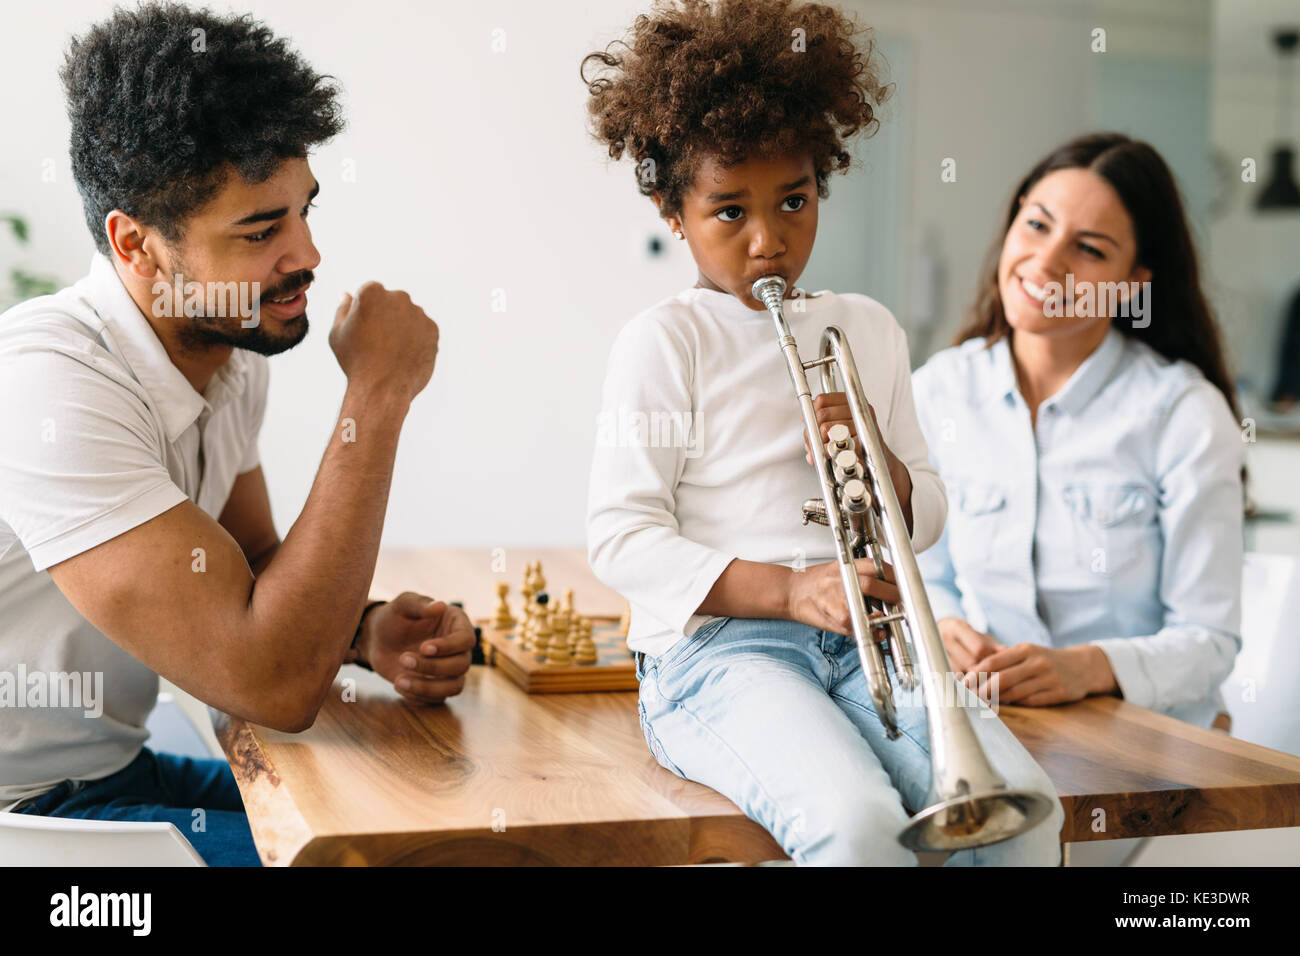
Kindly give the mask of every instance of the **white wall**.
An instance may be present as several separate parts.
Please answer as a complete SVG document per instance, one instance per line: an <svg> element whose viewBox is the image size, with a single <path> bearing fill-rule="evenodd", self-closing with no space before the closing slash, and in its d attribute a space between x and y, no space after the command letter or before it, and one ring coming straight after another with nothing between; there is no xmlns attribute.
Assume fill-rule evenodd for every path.
<svg viewBox="0 0 1300 956"><path fill-rule="evenodd" d="M1300 285L1300 212L1260 213L1253 204L1268 182L1273 165L1271 155L1279 137L1279 59L1270 37L1273 26L1300 24L1300 7L1292 0L1214 0L1210 124L1211 141L1223 160L1225 176L1221 182L1224 210L1209 230L1208 276L1220 318L1225 327L1235 368L1258 389L1271 392L1274 385L1284 309ZM1293 63L1290 126L1293 151L1300 146L1300 63ZM1257 163L1257 182L1243 183L1241 161L1252 157Z"/></svg>
<svg viewBox="0 0 1300 956"><path fill-rule="evenodd" d="M252 11L293 42L318 69L335 75L346 89L350 129L312 160L323 190L312 220L323 260L311 310L314 329L302 346L272 361L271 405L260 443L278 527L287 532L308 492L342 395L343 381L325 339L339 293L372 278L407 289L440 323L443 344L433 382L415 404L403 434L384 538L386 546L562 546L582 543L587 467L604 359L617 328L637 310L695 281L684 245L667 240L665 255L654 261L644 252L649 236L668 234L634 186L629 165L612 166L587 134L580 57L618 35L646 3L641 0L498 2L449 6L374 0L361 15L355 7L301 0L247 0L234 6ZM900 91L905 148L897 175L902 201L900 284L905 289L922 235L931 233L946 264L933 346L946 345L974 284L976 271L1015 182L1045 150L1093 125L1096 55L1089 51L1090 30L1102 25L1125 55L1177 56L1204 39L1203 4L1148 0L1134 7L1063 0L872 2L847 3L883 36L907 51L907 89ZM109 0L71 0L54 5L12 7L0 43L0 106L7 134L0 155L0 210L16 209L30 218L36 242L26 262L69 281L83 274L92 248L67 166L67 127L55 69L68 37L111 9ZM867 164L833 185L808 284L857 291L862 276L833 253L861 242L858 179L873 170L869 141L861 152ZM957 159L957 183L940 183L940 162ZM507 311L491 311L493 289L505 290ZM505 30L506 52L490 50L495 28ZM912 326L916 317L903 300L899 319ZM56 181L42 182L41 171L53 161ZM914 359L930 352L919 334Z"/></svg>

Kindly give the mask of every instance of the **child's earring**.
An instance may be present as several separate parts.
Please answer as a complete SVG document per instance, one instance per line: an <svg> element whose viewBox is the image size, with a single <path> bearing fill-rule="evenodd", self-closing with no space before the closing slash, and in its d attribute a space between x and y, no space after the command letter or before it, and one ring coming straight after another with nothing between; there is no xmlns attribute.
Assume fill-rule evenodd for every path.
<svg viewBox="0 0 1300 956"><path fill-rule="evenodd" d="M673 229L673 235L679 240L683 240L684 236L683 232L679 229Z"/></svg>

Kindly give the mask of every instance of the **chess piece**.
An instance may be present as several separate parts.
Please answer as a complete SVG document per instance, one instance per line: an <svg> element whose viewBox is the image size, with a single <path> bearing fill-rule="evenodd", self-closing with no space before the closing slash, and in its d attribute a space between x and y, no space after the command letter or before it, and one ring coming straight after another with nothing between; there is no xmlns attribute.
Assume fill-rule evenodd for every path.
<svg viewBox="0 0 1300 956"><path fill-rule="evenodd" d="M625 601L625 610L619 624L619 634L622 638L626 639L629 633L631 616L630 602Z"/></svg>
<svg viewBox="0 0 1300 956"><path fill-rule="evenodd" d="M563 611L557 612L556 617L560 619L561 626L553 628L553 634L547 647L547 651L544 663L550 666L568 666L573 662L568 647L568 627L564 625L564 621L567 616Z"/></svg>
<svg viewBox="0 0 1300 956"><path fill-rule="evenodd" d="M569 588L565 590L563 609L573 615L574 610L574 588Z"/></svg>
<svg viewBox="0 0 1300 956"><path fill-rule="evenodd" d="M545 593L538 595L539 607L537 614L537 620L531 640L531 647L537 660L544 661L549 658L551 640L553 633L551 621L551 612L547 605Z"/></svg>
<svg viewBox="0 0 1300 956"><path fill-rule="evenodd" d="M566 652L568 651L568 637L570 629L570 618L568 612L561 607L554 612L551 620L552 632L552 641L548 647L548 651L557 644L562 644Z"/></svg>
<svg viewBox="0 0 1300 956"><path fill-rule="evenodd" d="M537 649L536 641L538 628L547 606L549 598L544 591L534 595L532 602L528 628L521 636L521 650L533 650Z"/></svg>
<svg viewBox="0 0 1300 956"><path fill-rule="evenodd" d="M533 580L532 576L533 566L531 562L526 564L523 581L520 589L525 609L536 592L536 590L533 586Z"/></svg>
<svg viewBox="0 0 1300 956"><path fill-rule="evenodd" d="M574 663L581 665L593 665L597 663L597 651L592 638L592 625L589 619L581 618L575 630L578 636L576 641L574 655Z"/></svg>
<svg viewBox="0 0 1300 956"><path fill-rule="evenodd" d="M496 586L498 601L493 627L499 631L509 631L515 626L516 621L511 612L507 598L509 586L506 582L498 582Z"/></svg>
<svg viewBox="0 0 1300 956"><path fill-rule="evenodd" d="M538 559L534 564L534 585L536 593L544 592L546 588L546 580L542 571L542 562Z"/></svg>
<svg viewBox="0 0 1300 956"><path fill-rule="evenodd" d="M523 612L523 619L514 635L520 640L520 649L527 650L532 632L535 624L535 602L530 599L525 605Z"/></svg>

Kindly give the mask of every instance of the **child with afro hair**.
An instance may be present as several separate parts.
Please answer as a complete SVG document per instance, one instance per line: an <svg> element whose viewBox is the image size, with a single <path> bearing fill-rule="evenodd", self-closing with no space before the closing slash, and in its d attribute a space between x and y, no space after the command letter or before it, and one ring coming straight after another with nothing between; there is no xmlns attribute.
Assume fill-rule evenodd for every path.
<svg viewBox="0 0 1300 956"><path fill-rule="evenodd" d="M947 503L914 412L906 336L886 307L863 294L806 293L795 285L813 251L819 201L829 197L829 174L849 167L848 139L878 127L876 112L888 93L863 30L834 7L781 0L677 0L637 17L627 38L583 59L593 131L614 159L632 157L639 191L652 199L675 237L686 242L699 270L696 284L642 311L619 331L609 357L589 490L587 533L590 564L600 579L627 598L632 608L628 645L636 653L641 726L652 755L669 771L719 790L768 831L799 864L914 864L917 858L897 842L910 814L924 807L931 772L926 719L919 697L898 707L899 739L887 741L861 671L830 532L797 521L804 500L821 496L786 362L765 309L749 292L756 278L779 274L787 284L786 314L802 356L816 356L822 328L839 325L848 339L885 444L889 470L918 553L940 538ZM1001 721L972 696L975 730L1010 787L1055 794L1050 781ZM1057 864L1062 813L1055 799L1048 819L1012 840L951 855L954 864ZM822 442L833 423L853 424L842 392L815 399ZM857 565L864 595L897 603L898 590L865 559Z"/></svg>

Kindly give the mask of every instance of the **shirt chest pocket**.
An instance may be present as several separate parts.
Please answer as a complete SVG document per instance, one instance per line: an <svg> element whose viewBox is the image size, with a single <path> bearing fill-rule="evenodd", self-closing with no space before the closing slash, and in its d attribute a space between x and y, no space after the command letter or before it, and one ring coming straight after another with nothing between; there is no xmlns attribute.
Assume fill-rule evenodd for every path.
<svg viewBox="0 0 1300 956"><path fill-rule="evenodd" d="M950 548L955 568L960 572L970 563L986 564L994 552L999 531L1006 519L1007 499L1005 490L997 486L983 483L961 483L952 488L951 497L957 514L950 516L949 528Z"/></svg>
<svg viewBox="0 0 1300 956"><path fill-rule="evenodd" d="M1159 551L1159 531L1156 522L1155 498L1148 487L1136 483L1077 483L1064 486L1063 498L1074 520L1077 560L1093 574L1104 577L1114 577L1132 570L1142 563L1153 563Z"/></svg>

